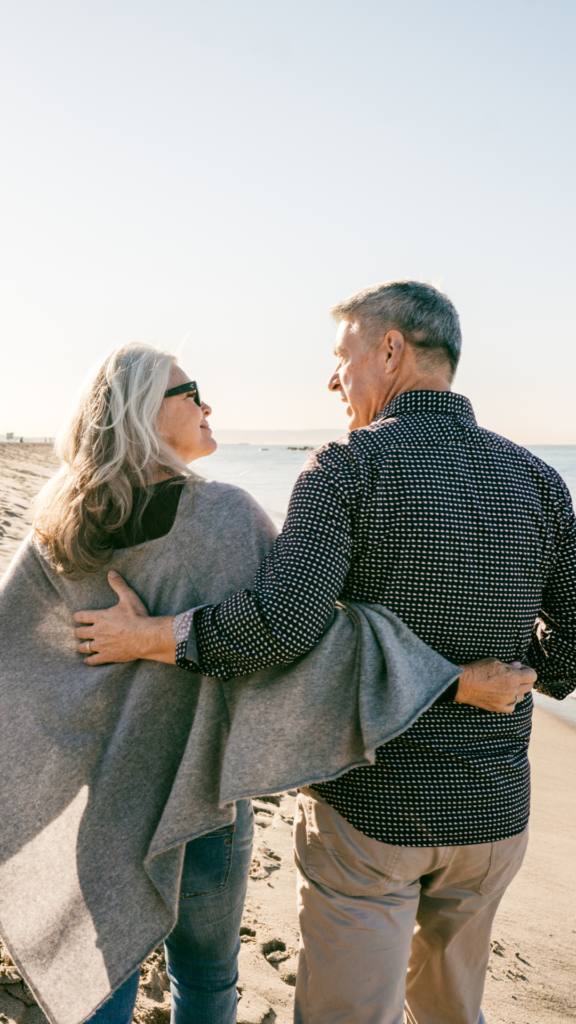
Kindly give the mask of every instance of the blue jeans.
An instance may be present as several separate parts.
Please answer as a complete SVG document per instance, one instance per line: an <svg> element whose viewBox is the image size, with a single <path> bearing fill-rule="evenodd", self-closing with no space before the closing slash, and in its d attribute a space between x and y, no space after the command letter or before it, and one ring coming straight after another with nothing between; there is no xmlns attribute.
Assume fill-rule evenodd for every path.
<svg viewBox="0 0 576 1024"><path fill-rule="evenodd" d="M239 929L241 924L251 860L253 829L253 813L250 799L237 802L237 818L235 824L221 828L186 844L177 923L165 942L167 970L170 981L172 1000L171 1024L235 1024L237 1011L238 954L240 947ZM88 1024L131 1024L140 973L138 969L90 1019Z"/></svg>

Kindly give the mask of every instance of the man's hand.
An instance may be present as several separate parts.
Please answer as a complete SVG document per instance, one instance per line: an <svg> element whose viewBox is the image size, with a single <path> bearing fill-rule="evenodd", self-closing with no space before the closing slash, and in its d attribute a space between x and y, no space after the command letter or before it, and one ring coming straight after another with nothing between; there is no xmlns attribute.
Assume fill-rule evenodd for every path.
<svg viewBox="0 0 576 1024"><path fill-rule="evenodd" d="M516 706L532 688L537 679L537 673L531 668L523 666L520 662L504 663L495 658L486 658L463 666L464 672L460 678L455 702L464 703L490 711L510 714L514 712Z"/></svg>
<svg viewBox="0 0 576 1024"><path fill-rule="evenodd" d="M111 608L95 611L78 611L73 616L74 622L86 624L75 629L74 634L81 642L75 647L78 653L85 654L84 663L88 665L100 665L112 662L126 662L138 659L145 659L175 664L175 640L172 630L173 616L150 617L144 604L118 573L111 571L108 575L108 582L119 597L119 602Z"/></svg>

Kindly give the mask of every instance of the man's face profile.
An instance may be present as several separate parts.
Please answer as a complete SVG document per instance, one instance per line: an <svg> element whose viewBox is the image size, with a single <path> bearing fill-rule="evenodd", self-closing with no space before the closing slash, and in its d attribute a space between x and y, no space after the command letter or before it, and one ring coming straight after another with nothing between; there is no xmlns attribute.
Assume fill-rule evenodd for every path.
<svg viewBox="0 0 576 1024"><path fill-rule="evenodd" d="M380 343L371 344L357 322L343 320L339 326L336 337L334 353L337 359L337 367L328 382L328 388L333 391L340 391L341 399L347 406L348 430L354 430L369 424L385 403L391 383L386 374L386 360ZM400 332L389 332L396 334L401 338Z"/></svg>

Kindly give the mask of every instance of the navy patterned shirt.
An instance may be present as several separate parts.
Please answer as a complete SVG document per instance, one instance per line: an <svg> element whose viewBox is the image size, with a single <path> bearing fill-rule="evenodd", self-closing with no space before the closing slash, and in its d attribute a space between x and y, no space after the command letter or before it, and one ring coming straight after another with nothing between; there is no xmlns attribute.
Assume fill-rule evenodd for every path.
<svg viewBox="0 0 576 1024"><path fill-rule="evenodd" d="M240 591L221 604L196 611L189 641L176 647L179 666L228 679L273 664L288 664L317 642L338 598L383 604L399 616L424 641L449 660L462 664L487 656L528 662L538 671L538 689L561 700L576 687L576 522L569 493L560 476L544 462L506 439L478 427L468 399L450 392L414 391L398 396L366 427L312 453L293 491L285 525L268 557L261 563L252 590ZM464 704L444 702L431 707L407 732L378 750L375 765L352 770L336 780L315 786L316 790L356 828L377 840L404 846L433 846L491 842L517 834L526 827L529 809L529 767L527 757L533 699L528 694L511 715L497 714Z"/></svg>

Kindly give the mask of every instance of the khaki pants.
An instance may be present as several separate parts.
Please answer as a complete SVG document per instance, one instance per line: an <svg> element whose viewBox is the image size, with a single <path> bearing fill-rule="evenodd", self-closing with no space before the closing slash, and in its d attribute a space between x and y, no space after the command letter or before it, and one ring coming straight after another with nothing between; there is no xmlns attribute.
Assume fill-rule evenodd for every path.
<svg viewBox="0 0 576 1024"><path fill-rule="evenodd" d="M503 841L465 846L421 848L400 847L373 840L357 830L320 797L305 788L298 796L294 835L299 881L299 915L302 940L296 988L295 1024L402 1024L405 1018L410 1024L484 1024L481 1003L489 954L492 923L501 897L521 865L528 839L527 831Z"/></svg>

